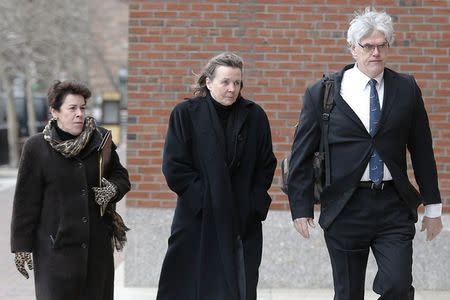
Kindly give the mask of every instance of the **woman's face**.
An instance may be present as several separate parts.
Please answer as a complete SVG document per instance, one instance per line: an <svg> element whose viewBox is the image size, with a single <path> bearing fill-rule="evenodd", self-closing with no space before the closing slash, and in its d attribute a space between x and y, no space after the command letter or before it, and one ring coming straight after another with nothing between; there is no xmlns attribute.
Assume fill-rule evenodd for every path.
<svg viewBox="0 0 450 300"><path fill-rule="evenodd" d="M53 117L57 119L57 124L60 129L77 137L83 130L84 123L85 119L85 110L86 102L84 98L80 95L68 94L64 99L62 104L59 110L51 108L51 113Z"/></svg>
<svg viewBox="0 0 450 300"><path fill-rule="evenodd" d="M237 99L241 88L242 77L242 73L240 69L226 66L220 66L216 68L214 77L213 79L207 78L206 81L206 85L210 92L212 97L218 102L223 105L226 106L232 105Z"/></svg>

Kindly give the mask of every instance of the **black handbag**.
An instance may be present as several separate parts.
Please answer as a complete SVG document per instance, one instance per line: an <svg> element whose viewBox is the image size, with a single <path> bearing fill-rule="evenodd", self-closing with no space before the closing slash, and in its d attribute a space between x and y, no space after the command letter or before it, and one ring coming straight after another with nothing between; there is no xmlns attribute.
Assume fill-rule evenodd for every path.
<svg viewBox="0 0 450 300"><path fill-rule="evenodd" d="M324 87L323 108L322 116L321 120L322 122L321 130L322 132L318 151L314 153L313 161L314 177L314 201L316 204L320 202L320 197L323 187L330 184L330 164L329 155L328 132L330 114L334 104L333 91L334 93L334 80L335 74L333 73L323 75L322 83ZM288 188L287 184L289 176L289 165L291 156L290 152L281 162L281 177L282 175L281 190L286 194L288 194ZM294 138L295 141L297 133L298 125L295 125Z"/></svg>

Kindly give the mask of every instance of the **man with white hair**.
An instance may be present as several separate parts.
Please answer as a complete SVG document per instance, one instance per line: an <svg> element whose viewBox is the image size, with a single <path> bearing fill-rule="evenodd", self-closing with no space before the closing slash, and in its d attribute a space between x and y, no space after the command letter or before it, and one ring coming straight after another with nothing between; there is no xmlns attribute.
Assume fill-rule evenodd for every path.
<svg viewBox="0 0 450 300"><path fill-rule="evenodd" d="M438 186L437 173L428 119L420 89L412 76L398 73L384 66L393 40L392 18L384 12L367 9L361 14L357 14L350 24L347 35L348 44L355 63L347 66L336 74L333 93L334 105L328 119L328 140L330 168L330 183L325 186L320 196L321 210L319 222L323 230L332 265L335 295L334 300L364 300L365 277L368 255L371 248L379 268L373 284L373 290L383 299L414 299L414 289L412 285L412 246L417 218L417 206L425 204L425 215L422 221L422 231L426 230L427 240L433 240L442 229L441 213L442 207ZM309 227L314 227L314 189L313 158L319 147L321 135L323 105L324 83L322 79L306 90L298 130L293 146L289 169L288 194L295 228L305 238L309 237ZM407 174L406 150L409 151L419 191L409 182Z"/></svg>

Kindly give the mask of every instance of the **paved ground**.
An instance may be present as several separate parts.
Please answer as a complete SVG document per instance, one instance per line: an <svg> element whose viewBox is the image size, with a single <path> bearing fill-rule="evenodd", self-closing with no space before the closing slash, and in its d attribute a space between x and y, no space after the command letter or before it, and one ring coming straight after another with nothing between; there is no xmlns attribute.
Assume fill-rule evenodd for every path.
<svg viewBox="0 0 450 300"><path fill-rule="evenodd" d="M13 260L13 256L10 252L9 239L10 241L10 222L13 196L15 185L16 170L0 167L0 253L4 254L0 256L0 300L30 300L34 299L33 277L27 280L16 271ZM311 290L279 289L263 289L259 291L258 300L329 300L333 298L333 290ZM123 282L124 270L123 253L116 256L116 283L115 300L150 300L156 298L156 288L142 288L124 287ZM450 291L417 291L415 300L450 300ZM373 300L377 299L377 295L367 290L366 297L367 300ZM126 208L120 207L119 211Z"/></svg>
<svg viewBox="0 0 450 300"><path fill-rule="evenodd" d="M258 291L258 300L329 300L333 299L333 291L324 289L320 290L292 289L262 289ZM115 300L145 300L156 299L157 288L139 288L123 287L123 262L116 269L116 283ZM416 294L415 300L450 300L450 292L442 291L444 292L432 291L418 291ZM365 300L376 300L379 296L370 291L366 291Z"/></svg>
<svg viewBox="0 0 450 300"><path fill-rule="evenodd" d="M0 300L27 300L34 299L34 292L33 277L27 280L20 274L17 271L14 264L14 257L10 252L10 224L12 208L12 203L15 185L16 170L6 169L2 168L0 171L0 252L3 255L0 255Z"/></svg>

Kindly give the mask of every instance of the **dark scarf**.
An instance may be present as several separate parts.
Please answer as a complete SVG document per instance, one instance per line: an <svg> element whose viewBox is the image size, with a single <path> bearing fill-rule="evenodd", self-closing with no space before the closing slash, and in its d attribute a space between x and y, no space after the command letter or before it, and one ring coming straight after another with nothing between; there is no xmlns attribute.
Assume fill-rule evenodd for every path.
<svg viewBox="0 0 450 300"><path fill-rule="evenodd" d="M117 251L122 251L127 241L126 232L130 230L130 228L129 228L125 225L123 220L119 213L117 213L115 209L115 205L109 204L106 209L105 214L107 216L110 218L113 226L113 237L112 239L113 247L115 247Z"/></svg>
<svg viewBox="0 0 450 300"><path fill-rule="evenodd" d="M230 170L233 170L235 161L236 151L236 140L237 132L236 124L237 104L239 99L231 105L227 106L223 105L212 98L213 97L209 94L209 100L213 105L218 118L222 129L223 135L220 134L224 140L225 160Z"/></svg>

